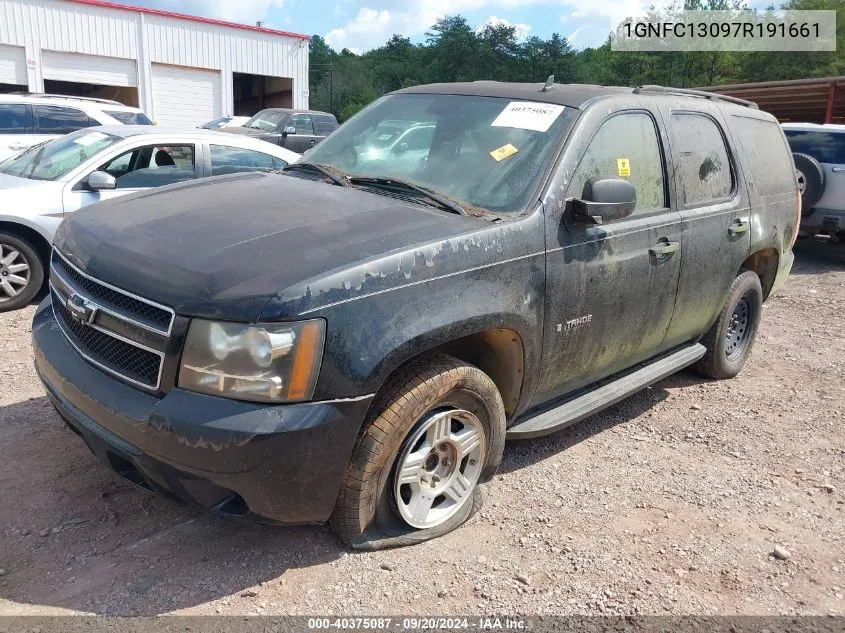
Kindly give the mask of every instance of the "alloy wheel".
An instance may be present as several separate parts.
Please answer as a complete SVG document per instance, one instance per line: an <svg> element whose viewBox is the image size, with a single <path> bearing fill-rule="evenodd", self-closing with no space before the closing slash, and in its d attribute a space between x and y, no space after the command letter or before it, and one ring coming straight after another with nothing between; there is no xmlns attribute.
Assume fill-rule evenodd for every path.
<svg viewBox="0 0 845 633"><path fill-rule="evenodd" d="M426 529L440 525L450 518L470 500L483 466L487 442L483 423L473 414L463 409L449 409L432 412L418 424L414 432L405 440L394 471L393 488L396 507L401 518L412 527Z"/></svg>
<svg viewBox="0 0 845 633"><path fill-rule="evenodd" d="M4 303L12 300L18 295L29 285L31 276L30 264L25 256L17 249L9 245L0 243L0 303Z"/></svg>

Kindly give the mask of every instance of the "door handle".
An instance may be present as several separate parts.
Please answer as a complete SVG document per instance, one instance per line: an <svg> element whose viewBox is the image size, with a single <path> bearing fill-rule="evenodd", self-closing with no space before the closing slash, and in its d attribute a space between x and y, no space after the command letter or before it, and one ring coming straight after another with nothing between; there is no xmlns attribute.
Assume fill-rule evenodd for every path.
<svg viewBox="0 0 845 633"><path fill-rule="evenodd" d="M679 251L680 247L679 242L673 242L662 242L650 248L649 253L656 256L664 256Z"/></svg>
<svg viewBox="0 0 845 633"><path fill-rule="evenodd" d="M845 172L845 167L834 167L830 169L832 172L837 173Z"/></svg>
<svg viewBox="0 0 845 633"><path fill-rule="evenodd" d="M747 232L750 227L750 223L746 220L742 220L738 219L728 228L728 232L732 235L738 235Z"/></svg>
<svg viewBox="0 0 845 633"><path fill-rule="evenodd" d="M317 141L316 139L312 139L309 141L309 145L315 145Z"/></svg>

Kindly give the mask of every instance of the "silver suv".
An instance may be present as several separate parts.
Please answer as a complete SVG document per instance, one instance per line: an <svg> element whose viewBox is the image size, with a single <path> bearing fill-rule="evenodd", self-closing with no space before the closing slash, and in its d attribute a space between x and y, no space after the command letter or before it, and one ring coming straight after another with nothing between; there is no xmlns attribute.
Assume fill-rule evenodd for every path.
<svg viewBox="0 0 845 633"><path fill-rule="evenodd" d="M802 217L800 227L801 233L807 235L826 234L841 241L845 238L845 125L801 123L784 123L782 127L792 150L802 195Z"/></svg>
<svg viewBox="0 0 845 633"><path fill-rule="evenodd" d="M31 146L83 128L104 125L152 125L152 121L139 109L104 99L41 94L0 94L0 162Z"/></svg>

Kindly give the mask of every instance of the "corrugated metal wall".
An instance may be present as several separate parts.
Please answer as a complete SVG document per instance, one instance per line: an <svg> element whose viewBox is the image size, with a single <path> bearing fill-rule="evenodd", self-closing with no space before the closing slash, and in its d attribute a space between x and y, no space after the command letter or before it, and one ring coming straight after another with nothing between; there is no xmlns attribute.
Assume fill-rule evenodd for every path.
<svg viewBox="0 0 845 633"><path fill-rule="evenodd" d="M308 42L302 39L157 15L57 0L0 0L0 44L24 47L26 52L28 82L31 91L43 91L42 51L70 52L135 60L138 65L139 96L142 107L154 114L150 81L150 64L155 63L218 70L222 73L222 109L229 115L233 106L232 73L237 72L293 79L293 107L308 108Z"/></svg>

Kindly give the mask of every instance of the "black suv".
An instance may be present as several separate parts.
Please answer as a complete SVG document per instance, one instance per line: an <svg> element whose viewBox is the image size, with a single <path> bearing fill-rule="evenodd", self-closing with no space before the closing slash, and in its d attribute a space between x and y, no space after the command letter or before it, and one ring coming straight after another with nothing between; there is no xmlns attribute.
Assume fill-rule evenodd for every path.
<svg viewBox="0 0 845 633"><path fill-rule="evenodd" d="M331 114L317 111L271 108L260 111L240 127L223 128L219 131L230 133L248 135L282 146L294 152L303 153L321 141L338 127L337 119Z"/></svg>
<svg viewBox="0 0 845 633"><path fill-rule="evenodd" d="M462 524L480 504L479 484L490 480L501 461L505 439L531 438L562 429L691 364L707 377L730 378L741 370L753 344L764 300L782 285L791 269L800 196L788 145L774 118L747 102L703 93L665 89L477 82L413 87L390 94L364 110L284 173L239 174L181 184L89 207L64 220L54 241L50 295L37 310L32 329L37 369L56 408L108 467L139 485L225 513L278 523L330 522L340 536L356 548L377 548L426 540ZM425 132L424 139L403 140L403 129Z"/></svg>

